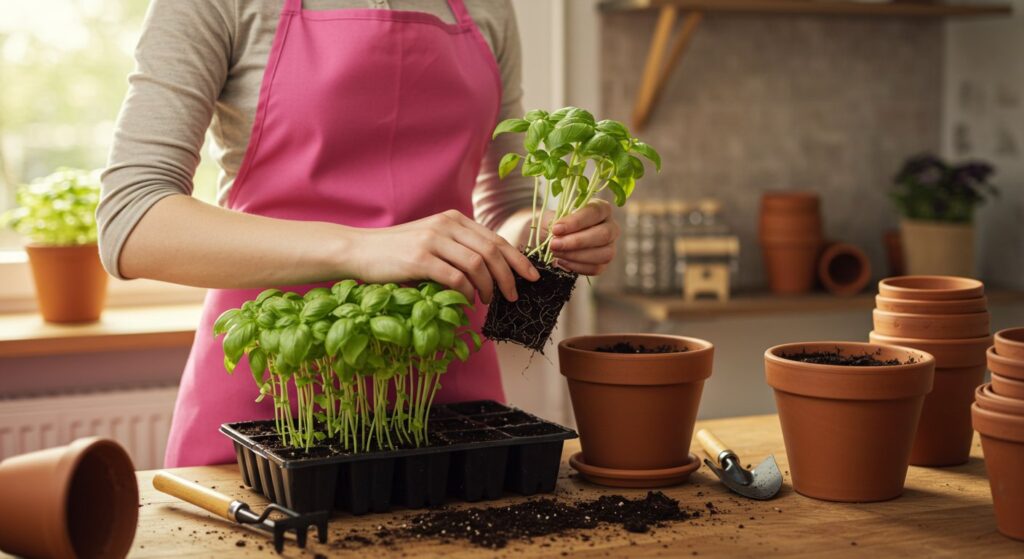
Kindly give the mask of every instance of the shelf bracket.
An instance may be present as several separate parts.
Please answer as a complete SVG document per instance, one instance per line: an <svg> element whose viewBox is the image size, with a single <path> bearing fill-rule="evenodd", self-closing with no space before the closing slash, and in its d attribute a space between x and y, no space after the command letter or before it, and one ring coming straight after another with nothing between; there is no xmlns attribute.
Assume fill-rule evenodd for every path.
<svg viewBox="0 0 1024 559"><path fill-rule="evenodd" d="M635 103L632 119L632 126L639 131L645 128L674 68L678 65L703 17L703 11L691 11L687 13L677 34L671 38L679 15L679 7L670 4L662 6L649 49L640 86ZM672 45L666 61L665 55L671 39Z"/></svg>

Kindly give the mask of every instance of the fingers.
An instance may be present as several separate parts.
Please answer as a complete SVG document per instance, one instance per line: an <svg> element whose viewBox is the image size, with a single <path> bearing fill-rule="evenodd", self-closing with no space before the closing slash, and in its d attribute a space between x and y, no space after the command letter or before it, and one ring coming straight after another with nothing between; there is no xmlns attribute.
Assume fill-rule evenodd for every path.
<svg viewBox="0 0 1024 559"><path fill-rule="evenodd" d="M510 301L515 301L518 297L515 285L515 278L502 250L499 245L467 228L461 228L454 233L454 239L469 250L482 257L490 276L494 279L505 298Z"/></svg>
<svg viewBox="0 0 1024 559"><path fill-rule="evenodd" d="M601 274L606 268L608 264L597 264L577 262L562 259L559 258L554 261L555 265L566 270L589 276L595 276Z"/></svg>
<svg viewBox="0 0 1024 559"><path fill-rule="evenodd" d="M498 234L460 213L455 211L444 212L468 231L478 236L481 242L494 246L499 250L508 267L514 270L520 276L530 281L535 281L541 277L527 257L514 247ZM460 235L458 239L460 243L469 236ZM502 292L508 299L508 293L503 287Z"/></svg>
<svg viewBox="0 0 1024 559"><path fill-rule="evenodd" d="M611 204L603 200L598 199L588 202L586 206L559 220L554 224L552 230L555 236L564 236L587 229L605 221L611 216Z"/></svg>
<svg viewBox="0 0 1024 559"><path fill-rule="evenodd" d="M571 251L553 251L555 257L559 259L576 263L588 264L605 265L612 261L616 253L616 249L614 243L600 247L587 248Z"/></svg>
<svg viewBox="0 0 1024 559"><path fill-rule="evenodd" d="M555 236L551 242L551 250L557 252L570 252L589 248L602 247L613 244L619 235L619 226L613 221L607 221L590 227L583 230L562 236Z"/></svg>
<svg viewBox="0 0 1024 559"><path fill-rule="evenodd" d="M486 259L480 254L450 238L443 238L438 240L435 249L435 254L442 259L462 272L479 294L481 299L485 304L490 302L493 297L494 280L488 268ZM468 298L472 301L472 295Z"/></svg>
<svg viewBox="0 0 1024 559"><path fill-rule="evenodd" d="M473 301L475 297L475 290L474 286L462 271L456 268L440 258L434 258L431 262L426 265L428 278L450 288L461 292L469 301Z"/></svg>

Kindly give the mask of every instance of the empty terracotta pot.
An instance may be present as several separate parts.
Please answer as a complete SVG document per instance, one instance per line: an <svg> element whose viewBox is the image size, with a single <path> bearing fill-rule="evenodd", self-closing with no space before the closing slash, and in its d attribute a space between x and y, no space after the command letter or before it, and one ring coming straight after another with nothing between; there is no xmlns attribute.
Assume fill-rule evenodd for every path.
<svg viewBox="0 0 1024 559"><path fill-rule="evenodd" d="M986 349L992 345L992 335L965 339L937 339L933 340L882 335L872 330L869 334L869 340L873 343L895 345L910 347L923 351L932 355L935 359L937 367L950 368L957 368L981 365L986 363Z"/></svg>
<svg viewBox="0 0 1024 559"><path fill-rule="evenodd" d="M989 370L1005 378L1021 381L1024 381L1024 360L1018 360L1006 357L997 353L994 346L988 349L986 353L987 362Z"/></svg>
<svg viewBox="0 0 1024 559"><path fill-rule="evenodd" d="M803 495L828 501L867 502L896 498L902 493L912 445L925 395L932 389L935 362L931 355L910 348L850 342L812 342L781 345L768 349L765 354L766 379L774 391L794 488ZM871 354L880 360L898 359L903 364L886 366L848 366L815 364L786 359L784 355L804 352L833 351L838 349L848 355Z"/></svg>
<svg viewBox="0 0 1024 559"><path fill-rule="evenodd" d="M941 301L915 300L890 298L878 294L875 299L877 309L890 312L920 314L954 315L984 312L987 310L987 298L983 296L978 298Z"/></svg>
<svg viewBox="0 0 1024 559"><path fill-rule="evenodd" d="M73 246L57 246L30 244L25 247L35 283L37 303L44 319L49 322L64 323L92 322L99 319L105 302L108 277L101 264L96 244Z"/></svg>
<svg viewBox="0 0 1024 559"><path fill-rule="evenodd" d="M871 266L868 257L859 247L846 243L833 243L826 246L818 261L818 277L825 289L836 295L849 296L859 293L866 287L871 278Z"/></svg>
<svg viewBox="0 0 1024 559"><path fill-rule="evenodd" d="M996 333L994 341L995 345L995 353L1006 358L1016 360L1024 360L1024 327L1016 327L1002 330Z"/></svg>
<svg viewBox="0 0 1024 559"><path fill-rule="evenodd" d="M27 557L101 559L126 557L134 537L138 518L139 494L133 465L127 453L115 441L99 438L78 439L69 445L12 457L0 463L0 541L0 549L6 552Z"/></svg>
<svg viewBox="0 0 1024 559"><path fill-rule="evenodd" d="M1024 415L1024 400L1005 396L995 393L992 389L991 384L987 383L977 387L975 394L975 401L979 407L1001 413L1016 415Z"/></svg>
<svg viewBox="0 0 1024 559"><path fill-rule="evenodd" d="M978 298L984 296L984 286L982 282L970 278L951 276L926 276L901 276L884 279L879 282L879 294L887 298L935 301L942 301Z"/></svg>
<svg viewBox="0 0 1024 559"><path fill-rule="evenodd" d="M1022 381L1002 376L996 373L991 373L991 383L993 391L998 394L1012 398L1024 399L1024 381Z"/></svg>
<svg viewBox="0 0 1024 559"><path fill-rule="evenodd" d="M926 396L910 459L910 465L930 467L943 467L964 464L969 460L973 434L970 411L976 387L984 382L985 366L959 368L935 368L933 391Z"/></svg>
<svg viewBox="0 0 1024 559"><path fill-rule="evenodd" d="M573 337L563 341L558 345L560 370L567 379L585 463L602 469L641 472L684 467L692 462L689 450L704 381L712 374L713 346L708 342L694 338L647 334L617 334ZM600 347L610 346L622 342L653 348L664 346L677 350L669 353L626 354L595 351ZM655 478L650 486L660 484ZM608 481L588 478L599 483Z"/></svg>
<svg viewBox="0 0 1024 559"><path fill-rule="evenodd" d="M884 335L912 338L937 339L958 339L988 336L990 316L987 311L974 313L949 315L929 314L900 313L874 309L873 314L874 331Z"/></svg>
<svg viewBox="0 0 1024 559"><path fill-rule="evenodd" d="M972 406L972 416L974 428L980 433L986 468L990 483L997 527L1000 532L1011 538L1024 540L1024 475L1020 474L1024 471L1024 416L1007 414L985 409L977 403Z"/></svg>
<svg viewBox="0 0 1024 559"><path fill-rule="evenodd" d="M813 241L802 244L792 243L762 245L762 250L767 278L771 291L777 294L789 295L809 292L814 288L815 282L816 265L821 245L821 241Z"/></svg>

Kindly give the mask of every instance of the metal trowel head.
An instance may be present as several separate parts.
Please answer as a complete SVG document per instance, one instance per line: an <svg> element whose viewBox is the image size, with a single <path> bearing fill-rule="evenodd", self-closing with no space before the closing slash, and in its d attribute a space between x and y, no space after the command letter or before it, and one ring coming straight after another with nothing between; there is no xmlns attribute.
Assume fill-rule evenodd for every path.
<svg viewBox="0 0 1024 559"><path fill-rule="evenodd" d="M697 437L710 459L704 459L705 463L729 489L745 497L760 500L768 500L775 496L781 488L783 478L773 455L768 456L751 471L743 468L737 455L708 430L702 430L697 433Z"/></svg>

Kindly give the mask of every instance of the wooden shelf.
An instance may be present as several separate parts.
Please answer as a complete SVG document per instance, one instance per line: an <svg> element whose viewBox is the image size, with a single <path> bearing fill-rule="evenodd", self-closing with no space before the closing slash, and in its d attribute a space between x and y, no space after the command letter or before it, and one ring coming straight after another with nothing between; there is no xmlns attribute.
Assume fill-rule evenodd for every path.
<svg viewBox="0 0 1024 559"><path fill-rule="evenodd" d="M699 300L688 302L677 296L652 296L598 291L596 295L598 303L618 306L639 312L651 321L660 322L667 320L729 315L758 314L835 312L869 310L875 307L874 293L865 293L851 297L839 297L825 293L816 293L794 296L779 296L764 292L734 294L730 300L722 302L714 300ZM994 290L986 294L990 305L1024 302L1024 291Z"/></svg>
<svg viewBox="0 0 1024 559"><path fill-rule="evenodd" d="M91 353L143 349L190 347L201 315L202 306L198 304L147 306L106 309L100 321L95 323L75 325L52 324L44 322L37 313L24 313L0 315L0 358L21 357L77 353Z"/></svg>
<svg viewBox="0 0 1024 559"><path fill-rule="evenodd" d="M608 0L599 5L602 9L612 11L625 11L655 9L667 6L674 6L683 10L696 10L706 12L732 12L737 13L831 15L892 17L927 17L931 18L997 15L1007 15L1013 13L1010 5L1000 4L922 3L894 2L874 3L837 0Z"/></svg>

